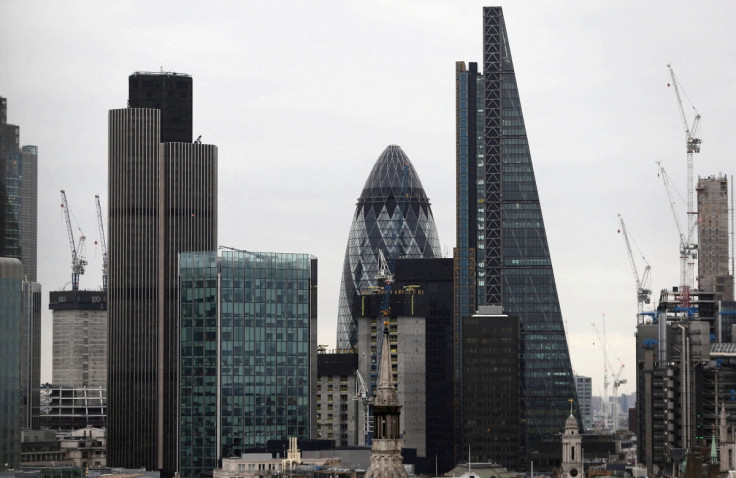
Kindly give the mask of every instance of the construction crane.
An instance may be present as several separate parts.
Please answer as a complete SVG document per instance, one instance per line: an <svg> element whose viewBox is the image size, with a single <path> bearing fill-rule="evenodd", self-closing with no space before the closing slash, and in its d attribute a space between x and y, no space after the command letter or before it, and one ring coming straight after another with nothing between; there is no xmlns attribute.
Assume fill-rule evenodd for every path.
<svg viewBox="0 0 736 478"><path fill-rule="evenodd" d="M364 433L367 439L372 436L373 428L373 422L371 412L371 406L373 402L373 396L368 387L359 370L355 369L356 383L356 387L355 394L353 399L356 400L361 401L363 405L364 423Z"/></svg>
<svg viewBox="0 0 736 478"><path fill-rule="evenodd" d="M601 338L601 335L595 323L590 323L596 332L599 342L602 343L602 347L604 359L604 365L603 384L604 386L603 401L605 404L608 400L609 374L609 362L607 354L607 350L605 338L605 314L603 314L603 323L604 331L603 338ZM607 419L605 405L604 408L604 420L607 424Z"/></svg>
<svg viewBox="0 0 736 478"><path fill-rule="evenodd" d="M618 372L613 378L613 397L615 402L618 396L618 390L620 386L627 383L627 379L622 379L620 378L625 366L622 362Z"/></svg>
<svg viewBox="0 0 736 478"><path fill-rule="evenodd" d="M100 243L102 255L102 268L103 290L107 292L108 284L108 259L106 247L105 234L100 201L99 195L95 195L98 224L99 228Z"/></svg>
<svg viewBox="0 0 736 478"><path fill-rule="evenodd" d="M646 264L642 276L639 275L625 224L621 214L618 215L620 226L619 233L622 233L626 244L628 255L635 281L637 294L637 323L642 323L643 319L644 305L651 302L650 274L651 268L642 254L642 258Z"/></svg>
<svg viewBox="0 0 736 478"><path fill-rule="evenodd" d="M71 251L72 257L72 290L78 290L79 284L79 276L84 273L86 263L88 262L84 259L84 245L86 237L78 226L80 236L78 245L75 245L74 235L71 223L70 213L66 196L65 191L61 190L62 206L64 212Z"/></svg>
<svg viewBox="0 0 736 478"><path fill-rule="evenodd" d="M613 368L609 360L608 351L609 353L606 337L606 327L605 314L602 314L603 335L601 335L595 323L591 323L597 335L599 341L602 345L604 360L604 368L603 381L604 387L603 404L603 411L605 427L608 428L609 422L613 422L613 417L609 415L610 405L605 405L610 401L608 393L609 385L613 384L613 394L612 398L615 400L618 394L618 389L621 385L626 383L626 379L621 379L621 374L624 369L624 364L617 356L620 366L617 374L613 374Z"/></svg>
<svg viewBox="0 0 736 478"><path fill-rule="evenodd" d="M686 255L693 259L697 259L697 244L693 238L695 227L695 217L697 213L694 209L693 178L693 155L700 152L701 139L696 136L699 127L701 116L691 103L695 115L690 126L683 105L679 86L673 69L669 63L668 67L673 82L667 84L674 88L682 123L685 131L687 158L687 237L684 244ZM680 303L685 307L689 306L690 291L694 285L694 261L683 263L681 258L681 285L683 289L680 294Z"/></svg>
<svg viewBox="0 0 736 478"><path fill-rule="evenodd" d="M688 230L682 231L676 206L671 191L672 187L668 175L661 162L657 161L656 163L659 169L659 174L663 181L671 210L679 236L680 258L680 279L679 302L682 307L688 308L690 303L690 293L693 277L695 260L697 259L698 247L693 240L695 229L695 223L692 224Z"/></svg>

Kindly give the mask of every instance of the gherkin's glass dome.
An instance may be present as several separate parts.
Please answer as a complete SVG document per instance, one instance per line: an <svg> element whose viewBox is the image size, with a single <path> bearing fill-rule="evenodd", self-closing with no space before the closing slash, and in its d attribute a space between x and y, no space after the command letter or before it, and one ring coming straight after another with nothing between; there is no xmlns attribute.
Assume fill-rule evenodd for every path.
<svg viewBox="0 0 736 478"><path fill-rule="evenodd" d="M398 145L390 145L385 149L376 162L366 182L357 204L351 227L345 256L339 301L337 340L337 348L351 348L356 345L357 325L352 313L352 306L358 293L378 284L375 278L378 267L378 251L382 249L386 257L428 258L441 257L439 241L429 201L413 165ZM402 181L407 192L403 207L398 207L397 200L402 189Z"/></svg>

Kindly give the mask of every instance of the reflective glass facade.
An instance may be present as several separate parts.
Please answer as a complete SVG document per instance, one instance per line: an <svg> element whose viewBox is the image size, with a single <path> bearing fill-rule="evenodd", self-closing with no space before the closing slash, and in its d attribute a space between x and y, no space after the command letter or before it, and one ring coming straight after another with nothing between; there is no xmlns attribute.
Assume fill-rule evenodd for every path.
<svg viewBox="0 0 736 478"><path fill-rule="evenodd" d="M0 464L5 468L18 468L20 464L21 423L20 419L21 403L21 382L20 378L21 366L22 280L22 264L18 259L0 257L0 329L2 333L0 337Z"/></svg>
<svg viewBox="0 0 736 478"><path fill-rule="evenodd" d="M223 251L220 257L213 251L180 254L180 368L179 471L182 477L199 476L199 471L215 469L218 458L238 456L247 449L265 447L268 439L310 438L315 427L316 405L316 313L317 259L305 254L259 253L240 251Z"/></svg>
<svg viewBox="0 0 736 478"><path fill-rule="evenodd" d="M351 311L357 294L377 285L375 278L378 267L378 250L382 250L386 257L426 258L441 257L439 241L429 201L416 172L409 159L398 145L390 145L385 149L376 162L365 184L357 204L350 231L344 264L339 303L337 339L337 346L342 349L355 347L357 339L357 322ZM402 182L407 192L402 211L397 205L397 199L402 188Z"/></svg>
<svg viewBox="0 0 736 478"><path fill-rule="evenodd" d="M459 317L468 317L470 310L481 305L503 305L503 313L519 317L521 321L520 369L522 409L522 443L528 457L544 439L558 433L569 412L569 399L576 399L575 387L555 282L511 55L501 7L485 7L483 23L484 41L484 71L481 75L473 63L468 70L462 62L456 67L457 99L457 247L455 254L456 299L456 338L461 331Z"/></svg>

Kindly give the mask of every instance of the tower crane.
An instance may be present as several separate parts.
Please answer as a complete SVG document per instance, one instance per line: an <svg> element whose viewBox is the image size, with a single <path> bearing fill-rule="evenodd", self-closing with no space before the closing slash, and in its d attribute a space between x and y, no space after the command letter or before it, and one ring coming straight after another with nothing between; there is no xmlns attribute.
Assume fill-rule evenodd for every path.
<svg viewBox="0 0 736 478"><path fill-rule="evenodd" d="M642 275L640 277L634 258L627 230L622 215L618 215L620 226L619 232L623 234L632 271L634 275L637 293L637 322L642 323L644 304L650 304L651 290L649 283L650 281L650 272L651 268L642 254L642 258L646 264Z"/></svg>
<svg viewBox="0 0 736 478"><path fill-rule="evenodd" d="M99 229L100 243L102 255L102 268L103 290L107 292L108 284L108 259L106 247L105 234L100 201L99 195L95 195L96 206L98 223Z"/></svg>
<svg viewBox="0 0 736 478"><path fill-rule="evenodd" d="M71 222L69 209L65 191L61 190L62 207L64 211L68 235L72 257L72 290L78 290L79 284L79 276L84 273L87 262L84 257L84 245L86 237L78 227L80 234L79 243L75 247L75 242Z"/></svg>
<svg viewBox="0 0 736 478"><path fill-rule="evenodd" d="M690 292L694 270L694 262L697 258L697 252L698 246L693 241L693 237L695 229L694 221L689 230L683 231L679 219L675 202L674 202L671 191L672 187L668 175L661 162L657 161L659 172L664 184L671 210L679 236L680 258L680 286L679 297L681 306L687 308L690 303Z"/></svg>
<svg viewBox="0 0 736 478"><path fill-rule="evenodd" d="M613 397L615 401L618 396L618 390L620 386L627 383L627 379L620 379L621 375L624 369L624 365L622 362L618 372L613 379Z"/></svg>
<svg viewBox="0 0 736 478"><path fill-rule="evenodd" d="M595 323L590 323L596 332L598 339L602 344L603 355L604 357L604 366L603 383L604 387L603 400L604 403L608 401L609 374L609 363L607 353L607 349L605 339L605 313L604 316L603 322L604 328L604 334L602 339L601 335ZM606 413L604 406L604 417Z"/></svg>
<svg viewBox="0 0 736 478"><path fill-rule="evenodd" d="M618 389L620 385L627 383L625 379L620 378L624 368L624 363L617 357L620 367L616 375L613 374L613 369L608 357L608 347L606 339L606 330L605 313L602 317L603 333L602 337L595 323L591 323L597 335L599 341L602 345L604 360L604 370L603 381L604 387L603 404L603 412L605 427L609 427L609 422L612 422L614 417L610 416L610 405L605 405L610 402L608 392L609 385L613 384L613 394L612 398L616 399L618 393ZM612 377L613 381L609 381Z"/></svg>
<svg viewBox="0 0 736 478"><path fill-rule="evenodd" d="M694 284L694 261L697 257L697 244L694 239L695 217L697 213L694 209L693 184L693 155L700 152L701 139L696 136L699 127L701 116L692 104L691 105L695 115L690 126L683 106L679 86L673 69L669 63L668 68L672 81L668 86L673 86L675 93L682 123L685 131L687 158L687 236L684 245L685 256L690 257L693 261L683 261L681 252L681 284L682 288L680 302L685 307L689 307L689 293Z"/></svg>

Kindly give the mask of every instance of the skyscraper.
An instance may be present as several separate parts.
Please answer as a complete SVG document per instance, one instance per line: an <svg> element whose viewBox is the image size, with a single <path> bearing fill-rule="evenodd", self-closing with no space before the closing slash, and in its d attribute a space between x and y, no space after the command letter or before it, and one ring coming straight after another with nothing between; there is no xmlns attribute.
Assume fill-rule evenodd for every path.
<svg viewBox="0 0 736 478"><path fill-rule="evenodd" d="M180 251L215 250L217 233L217 146L191 143L191 77L175 73L136 73L130 76L130 108L109 111L109 277L108 300L109 325L108 404L108 464L113 466L142 467L172 471L176 465L176 449L169 444L177 435L176 408L178 388L177 374L178 320L177 262ZM149 103L139 98L139 94L148 97L167 97L168 104ZM157 104L164 109L153 109Z"/></svg>
<svg viewBox="0 0 736 478"><path fill-rule="evenodd" d="M18 468L20 461L21 424L19 418L19 413L21 404L20 385L20 373L21 367L20 356L22 301L22 264L15 258L8 258L0 257L0 329L2 333L0 337L0 463L6 468Z"/></svg>
<svg viewBox="0 0 736 478"><path fill-rule="evenodd" d="M181 311L180 362L180 399L179 472L183 478L199 477L201 472L215 468L220 459L240 455L249 449L265 448L269 439L312 438L316 429L317 332L317 258L306 254L233 251L222 251L220 258L215 251L182 253L180 257Z"/></svg>
<svg viewBox="0 0 736 478"><path fill-rule="evenodd" d="M37 147L29 145L20 147L20 126L7 124L7 100L0 96L0 256L13 257L21 260L23 267L23 313L20 351L21 365L22 403L21 408L22 426L29 428L36 428L40 402L40 355L41 285L35 282L37 273Z"/></svg>
<svg viewBox="0 0 736 478"><path fill-rule="evenodd" d="M559 424L565 422L570 399L576 399L575 387L531 157L503 13L501 7L485 7L483 11L484 72L479 74L476 64L459 62L456 67L457 240L455 274L456 286L455 309L456 337L462 336L461 323L481 305L501 305L505 314L518 317L521 323L520 384L523 458L527 462L531 453L537 451L545 438L559 432ZM462 402L462 389L456 386L456 392ZM455 349L460 364L462 351Z"/></svg>
<svg viewBox="0 0 736 478"><path fill-rule="evenodd" d="M356 320L352 313L352 307L356 296L362 291L377 285L375 278L378 268L378 254L381 249L387 257L428 258L441 256L439 241L429 201L417 174L409 159L398 145L390 145L380 155L369 175L357 204L350 231L344 263L339 302L337 340L338 349L347 349L355 346L357 329ZM406 199L397 202L403 189ZM403 202L403 211L398 207Z"/></svg>
<svg viewBox="0 0 736 478"><path fill-rule="evenodd" d="M30 282L36 281L37 241L37 162L38 148L32 145L20 146L20 126L7 124L7 100L0 96L0 205L0 224L2 228L0 234L0 256L19 258L23 264L25 279Z"/></svg>
<svg viewBox="0 0 736 478"><path fill-rule="evenodd" d="M729 226L728 181L725 176L716 177L712 176L707 178L699 178L697 184L698 230L698 289L704 291L715 293L716 300L733 301L733 277L729 272Z"/></svg>

